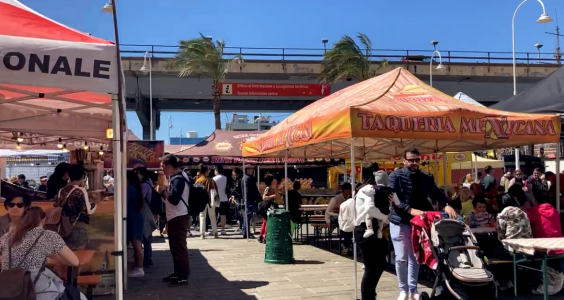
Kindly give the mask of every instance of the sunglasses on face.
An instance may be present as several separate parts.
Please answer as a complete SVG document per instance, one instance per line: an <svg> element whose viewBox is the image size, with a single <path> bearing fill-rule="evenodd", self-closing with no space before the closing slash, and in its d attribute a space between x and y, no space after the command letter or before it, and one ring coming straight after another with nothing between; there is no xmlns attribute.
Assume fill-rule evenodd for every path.
<svg viewBox="0 0 564 300"><path fill-rule="evenodd" d="M16 207L17 206L18 208L22 208L24 207L24 203L20 203L22 202L18 203L9 203L8 202L7 207L12 208Z"/></svg>
<svg viewBox="0 0 564 300"><path fill-rule="evenodd" d="M406 159L406 161L408 161L410 163L418 163L422 160L420 158L417 158L413 159Z"/></svg>

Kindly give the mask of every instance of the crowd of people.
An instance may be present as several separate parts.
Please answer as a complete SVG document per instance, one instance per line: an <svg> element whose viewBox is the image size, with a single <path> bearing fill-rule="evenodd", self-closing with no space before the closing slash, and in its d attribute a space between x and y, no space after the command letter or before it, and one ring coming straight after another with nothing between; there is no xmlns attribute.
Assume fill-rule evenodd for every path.
<svg viewBox="0 0 564 300"><path fill-rule="evenodd" d="M33 206L28 193L11 194L4 202L4 206L8 213L0 218L0 249L3 271L16 267L29 271L34 281L35 292L42 299L57 299L64 293L72 299L85 299L84 295L80 294L76 288L64 284L62 279L65 275L66 266L78 266L78 258L73 251L85 248L88 241L88 230L90 222L90 217L96 210L98 201L90 202L84 185L86 180L86 171L82 164L73 164L61 163L56 167L54 172L45 183L45 190L56 207L60 208L62 213L72 226L68 232L62 236L60 231L46 230L48 217L41 207ZM48 257L57 265L63 268L46 269L45 264ZM23 181L19 184L24 186L25 176L18 176Z"/></svg>
<svg viewBox="0 0 564 300"><path fill-rule="evenodd" d="M417 289L419 270L419 266L413 248L411 220L415 217L424 215L428 212L442 210L445 216L465 222L470 228L489 227L495 230L495 235L478 236L478 243L484 251L487 258L512 261L512 255L500 242L505 239L562 237L560 214L555 208L556 201L555 186L556 175L551 172L544 173L537 167L528 178L521 170L508 170L499 178L494 177L491 165L484 168L485 177L479 171L477 178L472 174L467 174L453 193L438 188L432 176L419 170L421 159L418 149L412 148L405 151L403 159L404 166L395 170L389 174L379 169L378 164L374 163L364 167L362 171L363 176L361 184L356 187L356 193L368 184L376 188L374 202L383 201L390 202L390 210L385 223L389 223L389 235L395 256L395 263L399 292L398 300L419 299L420 295ZM375 234L366 238L367 222L359 221L352 233L340 231L344 248L352 250L351 240L353 233L364 263L364 274L361 285L362 299L375 299L377 284L387 264L388 242L385 237L380 237ZM325 213L325 220L331 229L338 229L338 222L340 206L351 197L351 184L343 183L341 194L331 199ZM500 291L512 288L513 268L510 263L490 270L494 273ZM396 203L385 193L379 193L378 186L388 186L397 197ZM363 213L363 204L359 204L361 198L356 198L357 214ZM554 268L560 270L559 261L555 261ZM383 221L373 218L372 223Z"/></svg>

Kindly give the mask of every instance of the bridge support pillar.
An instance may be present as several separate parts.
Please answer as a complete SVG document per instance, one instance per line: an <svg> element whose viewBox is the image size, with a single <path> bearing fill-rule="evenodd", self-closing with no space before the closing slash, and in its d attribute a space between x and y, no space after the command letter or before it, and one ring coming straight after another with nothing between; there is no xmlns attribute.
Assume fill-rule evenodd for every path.
<svg viewBox="0 0 564 300"><path fill-rule="evenodd" d="M136 112L142 126L143 130L143 134L142 139L145 140L150 140L151 133L150 122L150 114L149 99L141 97L137 98ZM153 133L154 138L156 141L156 132L160 127L160 112L155 106L157 99L153 98L153 126L154 124Z"/></svg>

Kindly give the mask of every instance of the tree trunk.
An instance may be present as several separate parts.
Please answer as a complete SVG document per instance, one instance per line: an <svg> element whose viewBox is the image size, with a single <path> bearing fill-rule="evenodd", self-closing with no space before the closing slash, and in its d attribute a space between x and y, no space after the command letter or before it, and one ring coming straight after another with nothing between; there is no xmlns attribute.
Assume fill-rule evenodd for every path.
<svg viewBox="0 0 564 300"><path fill-rule="evenodd" d="M220 86L218 80L213 79L212 83L212 87L211 89L213 108L215 124L215 129L217 130L221 130L221 112L220 108L221 96Z"/></svg>

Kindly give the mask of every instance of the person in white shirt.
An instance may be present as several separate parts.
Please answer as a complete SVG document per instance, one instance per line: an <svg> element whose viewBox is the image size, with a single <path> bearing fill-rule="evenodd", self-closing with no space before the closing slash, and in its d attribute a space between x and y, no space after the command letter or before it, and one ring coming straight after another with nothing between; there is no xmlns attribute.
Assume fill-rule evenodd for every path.
<svg viewBox="0 0 564 300"><path fill-rule="evenodd" d="M338 223L339 211L340 205L351 197L352 193L352 187L350 183L346 182L342 184L342 193L336 196L331 199L325 212L325 218L326 222L330 228L338 228ZM348 249L348 254L352 254L352 232L348 232L338 231L341 237L343 242L343 249Z"/></svg>
<svg viewBox="0 0 564 300"><path fill-rule="evenodd" d="M227 218L228 213L229 214L230 210L229 197L227 193L227 177L222 174L224 170L222 166L217 166L215 169L215 176L213 178L217 186L219 196L220 200L220 205L219 210L221 231L221 235L226 235L225 229Z"/></svg>
<svg viewBox="0 0 564 300"><path fill-rule="evenodd" d="M163 282L168 282L171 287L187 285L190 273L189 262L189 258L187 246L187 240L189 216L188 211L188 203L190 187L188 184L189 180L187 174L183 171L179 169L179 161L176 156L169 154L161 160L161 169L165 176L171 176L169 187L158 186L158 191L163 197L166 210L166 214L168 227L168 234L170 249L173 259L174 269L174 273L162 279Z"/></svg>

